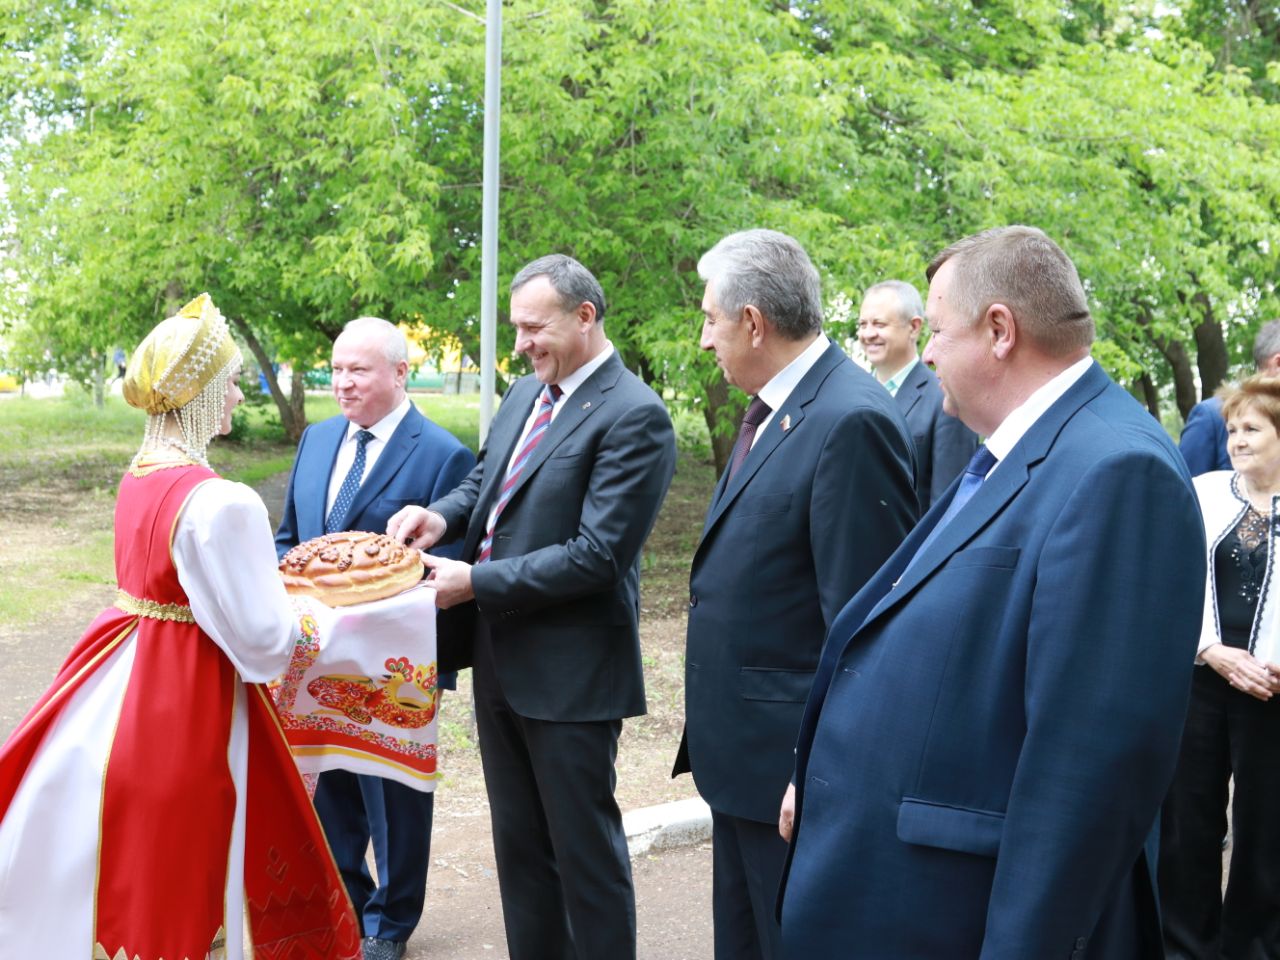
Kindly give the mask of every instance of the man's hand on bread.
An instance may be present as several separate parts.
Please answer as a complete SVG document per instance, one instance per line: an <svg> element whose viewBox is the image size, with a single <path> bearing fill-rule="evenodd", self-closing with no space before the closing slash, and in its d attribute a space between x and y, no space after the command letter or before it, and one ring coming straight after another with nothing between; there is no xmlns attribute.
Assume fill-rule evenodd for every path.
<svg viewBox="0 0 1280 960"><path fill-rule="evenodd" d="M406 545L411 544L422 550L429 549L436 544L446 531L446 524L443 517L420 506L406 506L393 515L388 521L386 531L387 535Z"/></svg>
<svg viewBox="0 0 1280 960"><path fill-rule="evenodd" d="M466 562L432 556L423 552L422 559L429 571L427 583L436 589L436 606L440 609L447 609L458 604L474 599L474 594L471 581L471 565Z"/></svg>

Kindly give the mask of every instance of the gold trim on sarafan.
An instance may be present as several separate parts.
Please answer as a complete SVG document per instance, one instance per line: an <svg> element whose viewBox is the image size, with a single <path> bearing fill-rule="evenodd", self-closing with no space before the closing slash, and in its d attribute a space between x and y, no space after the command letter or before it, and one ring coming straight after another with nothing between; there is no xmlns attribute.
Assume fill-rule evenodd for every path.
<svg viewBox="0 0 1280 960"><path fill-rule="evenodd" d="M208 960L227 960L228 954L226 936L226 931L224 926L219 926L211 945L208 955Z"/></svg>
<svg viewBox="0 0 1280 960"><path fill-rule="evenodd" d="M133 597L123 590L118 590L113 606L127 614L158 620L194 624L196 621L189 605L177 604L163 604L147 599Z"/></svg>
<svg viewBox="0 0 1280 960"><path fill-rule="evenodd" d="M168 540L169 557L176 571L177 564L173 554L173 544L179 522L190 500L199 489L213 479L221 479L215 476L204 479L191 488L184 497L181 505L174 514Z"/></svg>
<svg viewBox="0 0 1280 960"><path fill-rule="evenodd" d="M139 454L134 460L129 469L129 473L138 478L142 478L160 470L196 466L196 462L184 455L167 452L150 452L146 454Z"/></svg>

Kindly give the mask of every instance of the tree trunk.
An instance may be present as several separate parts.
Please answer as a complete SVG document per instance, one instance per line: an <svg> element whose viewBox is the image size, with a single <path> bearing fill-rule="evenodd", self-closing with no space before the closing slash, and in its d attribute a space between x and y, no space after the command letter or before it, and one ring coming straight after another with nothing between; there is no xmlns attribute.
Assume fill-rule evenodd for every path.
<svg viewBox="0 0 1280 960"><path fill-rule="evenodd" d="M708 427L717 477L721 474L729 463L736 438L736 431L720 431L716 429L717 424L723 421L737 422L741 417L742 407L731 399L727 383L722 378L718 378L707 387L707 402L703 408L704 419Z"/></svg>
<svg viewBox="0 0 1280 960"><path fill-rule="evenodd" d="M280 386L272 361L259 340L245 321L237 317L231 320L236 330L249 347L262 371L267 383L269 392L278 410L286 435L291 442L297 443L306 425L303 374L299 364L295 364L291 394L287 399Z"/></svg>
<svg viewBox="0 0 1280 960"><path fill-rule="evenodd" d="M1150 328L1150 317L1146 307L1139 305L1137 321L1144 329L1148 338L1164 357L1169 364L1173 374L1176 404L1183 420L1197 401L1192 365L1184 344L1178 340L1153 334Z"/></svg>
<svg viewBox="0 0 1280 960"><path fill-rule="evenodd" d="M1197 348L1197 366L1201 382L1201 400L1211 396L1227 377L1228 369L1227 349L1221 326L1215 319L1211 302L1207 294L1200 292L1191 299L1201 309L1202 319L1193 330Z"/></svg>
<svg viewBox="0 0 1280 960"><path fill-rule="evenodd" d="M1176 402L1180 415L1185 419L1197 401L1192 364L1185 347L1180 341L1166 338L1153 338L1154 343L1169 363L1173 374Z"/></svg>
<svg viewBox="0 0 1280 960"><path fill-rule="evenodd" d="M297 427L297 437L289 433L289 439L296 443L300 441L302 432L307 424L305 406L305 370L301 369L301 364L295 363L293 368L289 401L292 421Z"/></svg>
<svg viewBox="0 0 1280 960"><path fill-rule="evenodd" d="M1178 411L1184 420L1196 404L1196 375L1192 370L1192 362L1181 340L1158 338L1156 344L1174 372L1174 398L1178 405Z"/></svg>
<svg viewBox="0 0 1280 960"><path fill-rule="evenodd" d="M1143 371L1139 381L1147 408L1158 422L1162 422L1158 392L1156 385L1149 372Z"/></svg>
<svg viewBox="0 0 1280 960"><path fill-rule="evenodd" d="M640 354L637 359L635 371L642 381L660 394L662 394L661 385L656 383L657 378L656 374L646 356Z"/></svg>
<svg viewBox="0 0 1280 960"><path fill-rule="evenodd" d="M95 356L93 369L92 392L95 409L102 410L105 405L105 363L99 358Z"/></svg>

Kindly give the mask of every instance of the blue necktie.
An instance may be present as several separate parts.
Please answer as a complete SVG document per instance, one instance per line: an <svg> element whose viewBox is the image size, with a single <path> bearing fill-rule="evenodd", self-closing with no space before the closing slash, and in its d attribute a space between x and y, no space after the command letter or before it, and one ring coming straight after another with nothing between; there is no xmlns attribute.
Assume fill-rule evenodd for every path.
<svg viewBox="0 0 1280 960"><path fill-rule="evenodd" d="M913 556L904 573L913 565L966 503L970 500L981 486L990 470L996 465L997 459L984 444L978 447L967 466L955 494L946 511Z"/></svg>
<svg viewBox="0 0 1280 960"><path fill-rule="evenodd" d="M371 432L362 429L356 433L357 449L354 461L341 486L325 521L324 532L329 533L343 529L348 511L361 484L365 468L367 443L375 437Z"/></svg>

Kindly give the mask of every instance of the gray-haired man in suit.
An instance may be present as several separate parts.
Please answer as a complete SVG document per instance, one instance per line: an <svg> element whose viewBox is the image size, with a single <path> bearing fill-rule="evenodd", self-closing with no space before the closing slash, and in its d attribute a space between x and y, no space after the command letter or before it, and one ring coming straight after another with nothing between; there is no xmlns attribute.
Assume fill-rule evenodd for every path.
<svg viewBox="0 0 1280 960"><path fill-rule="evenodd" d="M877 378L895 399L907 422L915 448L917 463L916 489L922 512L927 510L962 472L978 445L978 436L958 419L945 413L942 408L943 395L935 375L918 357L917 345L923 323L924 309L919 293L913 285L900 280L888 280L872 285L864 295L857 326L859 339Z"/></svg>
<svg viewBox="0 0 1280 960"><path fill-rule="evenodd" d="M778 834L775 806L788 786L800 716L827 629L840 609L891 554L916 521L911 446L905 422L888 395L821 332L823 315L819 273L797 241L773 230L750 230L725 237L699 260L698 273L706 281L700 347L714 353L727 381L753 396L733 456L712 497L700 542L692 559L686 662L686 728L672 774L690 772L713 815L713 903L716 960L775 960L781 956L780 930L773 911L787 845Z"/></svg>

